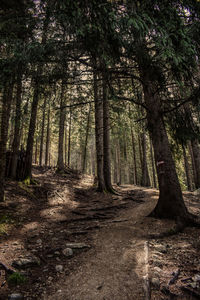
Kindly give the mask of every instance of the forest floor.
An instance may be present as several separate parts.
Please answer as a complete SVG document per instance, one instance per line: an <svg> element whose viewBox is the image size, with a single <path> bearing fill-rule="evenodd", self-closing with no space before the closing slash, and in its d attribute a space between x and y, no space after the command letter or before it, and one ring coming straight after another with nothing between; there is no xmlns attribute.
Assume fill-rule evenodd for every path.
<svg viewBox="0 0 200 300"><path fill-rule="evenodd" d="M0 205L0 300L7 300L10 294L10 299L73 300L121 300L200 299L200 229L194 228L187 228L182 232L167 237L157 238L151 236L166 232L171 233L174 223L168 220L158 220L147 216L152 210L156 203L158 196L158 191L154 189L125 185L116 188L118 195L101 194L95 191L92 177L78 174L72 171L61 175L55 173L53 169L34 167L34 178L38 184L29 186L9 180L6 183L6 202ZM184 198L189 210L198 215L200 214L200 200L194 193L184 192Z"/></svg>

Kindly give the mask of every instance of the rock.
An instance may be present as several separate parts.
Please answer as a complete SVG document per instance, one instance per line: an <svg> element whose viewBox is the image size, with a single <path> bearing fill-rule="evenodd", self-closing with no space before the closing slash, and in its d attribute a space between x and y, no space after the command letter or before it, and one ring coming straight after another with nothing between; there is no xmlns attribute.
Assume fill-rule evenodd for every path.
<svg viewBox="0 0 200 300"><path fill-rule="evenodd" d="M194 290L197 286L197 282L193 282L188 285L188 286L192 287Z"/></svg>
<svg viewBox="0 0 200 300"><path fill-rule="evenodd" d="M160 273L164 271L159 267L155 266L157 267L154 267L154 271L158 273Z"/></svg>
<svg viewBox="0 0 200 300"><path fill-rule="evenodd" d="M155 248L158 252L163 253L167 253L167 246L165 245L160 245L162 244L158 245L155 245Z"/></svg>
<svg viewBox="0 0 200 300"><path fill-rule="evenodd" d="M200 195L200 188L194 191L194 195Z"/></svg>
<svg viewBox="0 0 200 300"><path fill-rule="evenodd" d="M11 294L8 298L8 300L20 300L24 299L23 295L19 293L15 293Z"/></svg>
<svg viewBox="0 0 200 300"><path fill-rule="evenodd" d="M160 279L157 277L153 278L152 277L151 282L153 287L158 290L160 289Z"/></svg>
<svg viewBox="0 0 200 300"><path fill-rule="evenodd" d="M29 256L20 258L19 259L12 262L12 266L16 268L23 269L23 268L27 268L40 265L40 261L39 258L38 258L34 256Z"/></svg>
<svg viewBox="0 0 200 300"><path fill-rule="evenodd" d="M66 246L67 248L76 249L90 248L92 247L84 243L67 243Z"/></svg>
<svg viewBox="0 0 200 300"><path fill-rule="evenodd" d="M200 282L200 275L196 274L198 275L195 275L192 279L194 280L192 281L199 282Z"/></svg>
<svg viewBox="0 0 200 300"><path fill-rule="evenodd" d="M60 255L60 252L59 251L55 251L54 254L56 255Z"/></svg>
<svg viewBox="0 0 200 300"><path fill-rule="evenodd" d="M38 244L42 244L42 240L40 239L39 239L35 242Z"/></svg>
<svg viewBox="0 0 200 300"><path fill-rule="evenodd" d="M65 250L64 248L62 252L64 256L69 257L73 256L73 250L70 248L65 248Z"/></svg>
<svg viewBox="0 0 200 300"><path fill-rule="evenodd" d="M57 272L62 272L63 270L63 266L61 265L56 265L55 269L56 269Z"/></svg>

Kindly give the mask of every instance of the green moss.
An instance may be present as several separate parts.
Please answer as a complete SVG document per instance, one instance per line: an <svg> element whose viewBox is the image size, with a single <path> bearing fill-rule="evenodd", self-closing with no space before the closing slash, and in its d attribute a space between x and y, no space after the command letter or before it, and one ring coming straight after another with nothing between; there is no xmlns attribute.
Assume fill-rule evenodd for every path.
<svg viewBox="0 0 200 300"><path fill-rule="evenodd" d="M16 222L11 218L11 216L10 215L0 215L0 235L5 234L7 234L9 229L12 226L10 225Z"/></svg>
<svg viewBox="0 0 200 300"><path fill-rule="evenodd" d="M25 276L17 272L14 272L13 274L8 277L8 283L13 285L17 285L22 284L26 282L26 280Z"/></svg>

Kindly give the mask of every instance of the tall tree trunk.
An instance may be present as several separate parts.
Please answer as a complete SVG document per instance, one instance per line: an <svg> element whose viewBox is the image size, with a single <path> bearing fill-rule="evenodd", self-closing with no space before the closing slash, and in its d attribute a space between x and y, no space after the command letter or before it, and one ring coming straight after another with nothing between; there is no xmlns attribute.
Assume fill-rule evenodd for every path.
<svg viewBox="0 0 200 300"><path fill-rule="evenodd" d="M18 67L17 82L16 101L15 123L14 136L12 148L12 158L11 173L11 177L14 179L16 179L17 165L18 157L18 153L20 145L20 138L21 120L22 114L21 110L22 96L22 67L20 66Z"/></svg>
<svg viewBox="0 0 200 300"><path fill-rule="evenodd" d="M86 168L86 164L87 148L88 140L90 125L90 120L91 108L91 104L90 104L88 113L87 124L85 138L85 143L84 147L83 160L82 172L84 173Z"/></svg>
<svg viewBox="0 0 200 300"><path fill-rule="evenodd" d="M189 151L191 159L192 167L192 175L193 179L192 184L192 188L195 188L195 186L196 172L194 159L191 143L191 141L189 141Z"/></svg>
<svg viewBox="0 0 200 300"><path fill-rule="evenodd" d="M148 127L150 131L152 141L154 149L154 153L156 164L159 187L160 192L158 202L152 214L157 217L176 218L188 219L188 212L183 200L181 189L175 167L175 164L171 153L170 146L167 135L164 122L162 117L161 104L159 96L156 91L157 91L157 87L155 83L148 77L152 70L148 70L141 69L143 83L144 97L145 104L147 108L147 117Z"/></svg>
<svg viewBox="0 0 200 300"><path fill-rule="evenodd" d="M183 151L184 163L185 170L187 185L188 191L191 191L192 189L192 184L191 179L189 166L188 159L186 152L185 146L183 144L182 147Z"/></svg>
<svg viewBox="0 0 200 300"><path fill-rule="evenodd" d="M149 187L150 185L150 181L148 169L147 162L146 144L146 136L144 132L143 132L141 136L142 146L142 186L144 186Z"/></svg>
<svg viewBox="0 0 200 300"><path fill-rule="evenodd" d="M37 111L39 99L39 80L38 75L35 81L34 93L33 98L31 112L31 116L30 120L28 136L26 150L26 157L24 175L24 179L30 179L32 175L32 158L33 150L34 138L36 123L37 115ZM41 69L39 67L39 73L38 71L39 75L41 73Z"/></svg>
<svg viewBox="0 0 200 300"><path fill-rule="evenodd" d="M155 169L155 162L153 152L153 147L151 137L150 138L150 147L151 157L152 169L153 183L153 187L156 188L157 188L156 178Z"/></svg>
<svg viewBox="0 0 200 300"><path fill-rule="evenodd" d="M47 121L47 125L46 140L46 144L45 159L45 166L49 165L48 164L49 153L50 139L50 103L49 105L48 112Z"/></svg>
<svg viewBox="0 0 200 300"><path fill-rule="evenodd" d="M65 96L64 83L62 83L61 87L61 91L60 108L60 113L59 130L59 135L58 152L58 163L57 161L58 170L60 170L64 169L63 151L64 141L64 132L65 124L66 114L66 110L63 106L65 105L66 99L65 101Z"/></svg>
<svg viewBox="0 0 200 300"><path fill-rule="evenodd" d="M65 160L64 158L65 164L65 168L67 165L67 127L65 126L64 134L65 136L65 143L64 141L65 146L64 149L65 147L64 152L64 156Z"/></svg>
<svg viewBox="0 0 200 300"><path fill-rule="evenodd" d="M200 188L200 148L199 143L197 139L195 139L191 141L192 150L193 154L194 163L195 173L195 185L196 189Z"/></svg>
<svg viewBox="0 0 200 300"><path fill-rule="evenodd" d="M11 81L6 83L4 89L3 93L2 106L1 125L0 146L0 202L4 202L4 183L5 179L6 163L6 147L8 135L8 130L10 114L12 99L13 87L14 83L14 79L12 77Z"/></svg>
<svg viewBox="0 0 200 300"><path fill-rule="evenodd" d="M68 165L67 163L68 167L70 167L71 159L71 134L72 120L72 116L71 107L70 109L69 123L69 127L68 140Z"/></svg>
<svg viewBox="0 0 200 300"><path fill-rule="evenodd" d="M44 138L44 133L45 123L46 107L46 97L45 97L43 106L43 110L42 125L41 131L40 146L40 152L39 165L42 166L43 162L43 154Z"/></svg>
<svg viewBox="0 0 200 300"><path fill-rule="evenodd" d="M105 186L107 191L112 193L113 192L114 192L111 181L111 160L110 155L111 157L110 148L110 129L109 110L108 93L107 86L105 76L103 73L103 164L104 180Z"/></svg>
<svg viewBox="0 0 200 300"><path fill-rule="evenodd" d="M138 178L137 165L136 154L135 143L135 139L133 129L131 124L131 133L132 145L133 155L134 171L133 183L136 185L138 184Z"/></svg>
<svg viewBox="0 0 200 300"><path fill-rule="evenodd" d="M94 71L94 91L95 111L95 128L96 146L97 166L98 189L102 193L105 189L104 175L103 168L103 104L98 93L97 73L95 69Z"/></svg>

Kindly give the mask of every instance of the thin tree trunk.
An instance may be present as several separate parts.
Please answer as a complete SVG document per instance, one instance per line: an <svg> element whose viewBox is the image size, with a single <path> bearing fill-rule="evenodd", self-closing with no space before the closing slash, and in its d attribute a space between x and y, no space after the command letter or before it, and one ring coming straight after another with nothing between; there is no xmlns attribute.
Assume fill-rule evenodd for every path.
<svg viewBox="0 0 200 300"><path fill-rule="evenodd" d="M141 136L142 146L142 186L144 186L149 187L150 185L150 181L148 169L147 162L146 144L146 136L144 132L143 132Z"/></svg>
<svg viewBox="0 0 200 300"><path fill-rule="evenodd" d="M17 175L17 173L16 175L17 169L18 153L20 145L20 138L21 120L22 114L21 110L22 96L22 67L20 66L18 67L17 82L16 102L15 122L14 136L12 148L12 158L11 173L11 177L14 179L16 179Z"/></svg>
<svg viewBox="0 0 200 300"><path fill-rule="evenodd" d="M46 97L45 97L43 106L43 110L42 125L41 131L40 146L40 154L39 165L42 166L43 162L43 154L44 138L44 133L45 123L46 107Z"/></svg>
<svg viewBox="0 0 200 300"><path fill-rule="evenodd" d="M191 159L192 167L192 175L193 179L192 184L192 188L195 188L196 172L194 159L191 143L191 141L189 141L189 151Z"/></svg>
<svg viewBox="0 0 200 300"><path fill-rule="evenodd" d="M86 164L87 148L88 140L90 125L90 120L91 108L91 104L90 104L88 113L87 124L86 130L85 141L84 150L83 157L83 161L82 172L84 173L86 168Z"/></svg>
<svg viewBox="0 0 200 300"><path fill-rule="evenodd" d="M8 130L10 114L12 99L14 81L13 77L9 83L8 81L5 85L3 93L2 106L1 125L0 146L0 202L4 202L4 184L6 168L6 147L8 135Z"/></svg>
<svg viewBox="0 0 200 300"><path fill-rule="evenodd" d="M184 161L184 165L185 169L186 179L188 191L191 191L192 190L192 186L190 173L188 160L185 147L186 146L182 145L183 153Z"/></svg>
<svg viewBox="0 0 200 300"><path fill-rule="evenodd" d="M72 120L72 116L71 107L70 110L69 122L69 126L68 141L68 167L70 167L71 153L71 134Z"/></svg>
<svg viewBox="0 0 200 300"><path fill-rule="evenodd" d="M196 189L200 188L200 148L199 143L197 139L195 139L191 141L192 150L193 154L194 163L195 173L195 185Z"/></svg>
<svg viewBox="0 0 200 300"><path fill-rule="evenodd" d="M35 85L33 98L31 112L31 116L30 120L28 137L27 141L26 152L26 157L24 175L24 179L30 179L32 175L32 158L34 139L35 129L36 125L37 111L39 99L39 88L38 75L35 81ZM38 69L39 72L37 73L41 74L41 68Z"/></svg>
<svg viewBox="0 0 200 300"><path fill-rule="evenodd" d="M65 125L65 146L64 155L65 161L64 159L65 163L65 166L67 166L67 128Z"/></svg>
<svg viewBox="0 0 200 300"><path fill-rule="evenodd" d="M135 139L132 126L131 124L131 133L132 145L133 155L134 171L133 182L136 186L138 183L138 177L137 173L138 175L137 168L136 154L135 143Z"/></svg>
<svg viewBox="0 0 200 300"><path fill-rule="evenodd" d="M97 74L95 69L94 72L94 91L95 111L95 128L96 146L97 166L98 189L101 193L105 190L104 173L103 168L103 105L102 101L99 96L98 93Z"/></svg>
<svg viewBox="0 0 200 300"><path fill-rule="evenodd" d="M61 87L61 91L60 108L60 113L59 130L59 136L58 153L58 163L57 161L58 170L60 170L64 169L63 151L64 141L64 132L65 124L66 114L66 110L63 106L65 105L66 99L65 101L65 96L64 83L62 83Z"/></svg>
<svg viewBox="0 0 200 300"><path fill-rule="evenodd" d="M153 152L153 147L151 137L150 139L150 148L151 158L152 168L153 182L153 187L156 188L157 188L156 176L155 169L155 162Z"/></svg>
<svg viewBox="0 0 200 300"><path fill-rule="evenodd" d="M46 144L45 159L45 166L49 165L48 164L49 153L50 139L50 103L49 106L47 120L47 127L46 140Z"/></svg>
<svg viewBox="0 0 200 300"><path fill-rule="evenodd" d="M105 185L108 192L114 192L111 181L111 171L110 144L110 126L109 109L108 94L106 82L105 78L103 78L103 163L104 181Z"/></svg>

